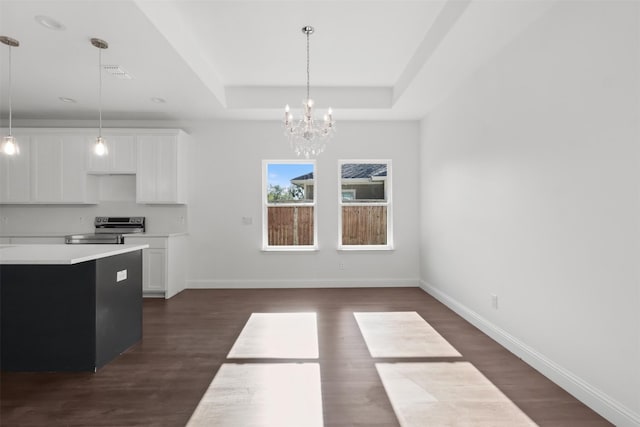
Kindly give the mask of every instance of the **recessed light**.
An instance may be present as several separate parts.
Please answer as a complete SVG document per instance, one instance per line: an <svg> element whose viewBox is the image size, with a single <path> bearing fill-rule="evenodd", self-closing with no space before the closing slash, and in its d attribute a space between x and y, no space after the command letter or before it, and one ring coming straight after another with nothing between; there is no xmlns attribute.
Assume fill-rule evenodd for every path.
<svg viewBox="0 0 640 427"><path fill-rule="evenodd" d="M162 103L166 103L166 100L162 98L158 97L155 97L151 98L151 101L155 103L162 104Z"/></svg>
<svg viewBox="0 0 640 427"><path fill-rule="evenodd" d="M76 103L78 102L74 99L65 97L59 97L58 99L63 102L68 103Z"/></svg>
<svg viewBox="0 0 640 427"><path fill-rule="evenodd" d="M50 17L42 15L37 15L34 19L41 25L49 29L61 31L66 29L66 27L62 24L54 19Z"/></svg>

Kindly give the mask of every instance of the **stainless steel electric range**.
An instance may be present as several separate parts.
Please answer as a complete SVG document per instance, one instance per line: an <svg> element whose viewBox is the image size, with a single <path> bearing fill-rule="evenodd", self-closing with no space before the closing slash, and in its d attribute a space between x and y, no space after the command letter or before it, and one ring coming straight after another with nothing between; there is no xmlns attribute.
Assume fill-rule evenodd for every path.
<svg viewBox="0 0 640 427"><path fill-rule="evenodd" d="M65 236L65 244L124 244L124 239L126 234L141 233L145 231L145 217L96 217L94 222L95 232L87 234L77 234Z"/></svg>

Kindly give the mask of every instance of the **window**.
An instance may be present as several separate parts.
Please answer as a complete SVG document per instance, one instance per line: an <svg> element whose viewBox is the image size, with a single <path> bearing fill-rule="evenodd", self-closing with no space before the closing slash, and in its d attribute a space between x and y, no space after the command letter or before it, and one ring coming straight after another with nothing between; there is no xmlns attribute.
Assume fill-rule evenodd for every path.
<svg viewBox="0 0 640 427"><path fill-rule="evenodd" d="M391 200L391 160L340 160L339 165L339 249L365 249L369 250L393 248Z"/></svg>
<svg viewBox="0 0 640 427"><path fill-rule="evenodd" d="M263 160L263 250L312 250L317 249L317 239L315 199L315 161L279 160Z"/></svg>

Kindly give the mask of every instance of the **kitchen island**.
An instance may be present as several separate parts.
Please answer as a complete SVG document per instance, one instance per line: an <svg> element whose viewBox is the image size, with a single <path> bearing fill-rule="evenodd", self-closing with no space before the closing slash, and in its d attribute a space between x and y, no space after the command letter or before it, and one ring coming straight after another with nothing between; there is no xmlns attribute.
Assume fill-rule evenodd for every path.
<svg viewBox="0 0 640 427"><path fill-rule="evenodd" d="M95 371L139 341L142 336L142 251L148 245L0 245L0 369L11 371Z"/></svg>

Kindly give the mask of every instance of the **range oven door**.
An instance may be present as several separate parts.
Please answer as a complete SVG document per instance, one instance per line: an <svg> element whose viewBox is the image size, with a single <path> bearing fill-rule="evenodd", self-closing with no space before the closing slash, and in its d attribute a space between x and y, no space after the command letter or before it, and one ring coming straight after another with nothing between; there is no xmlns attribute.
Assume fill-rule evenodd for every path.
<svg viewBox="0 0 640 427"><path fill-rule="evenodd" d="M65 236L65 243L68 244L124 244L124 236L121 234L109 234L106 233L102 234L85 234L71 235Z"/></svg>

